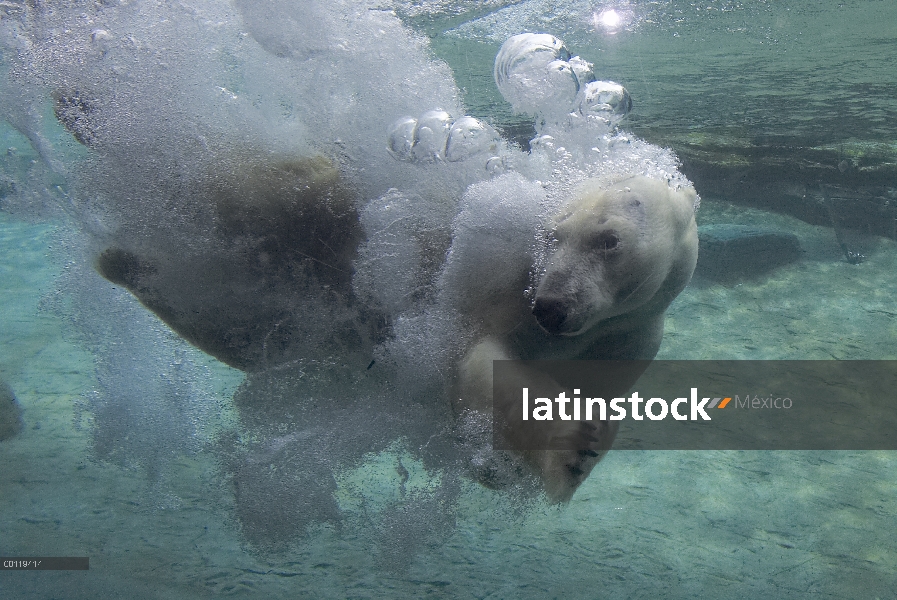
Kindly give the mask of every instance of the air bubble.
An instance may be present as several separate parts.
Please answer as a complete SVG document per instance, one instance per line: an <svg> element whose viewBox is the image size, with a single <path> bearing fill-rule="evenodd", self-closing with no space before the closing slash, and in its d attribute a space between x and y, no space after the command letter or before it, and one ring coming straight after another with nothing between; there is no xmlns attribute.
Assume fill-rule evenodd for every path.
<svg viewBox="0 0 897 600"><path fill-rule="evenodd" d="M521 34L509 38L502 46L496 58L494 69L494 78L501 94L512 106L516 112L534 115L568 112L579 86L576 72L569 62L570 54L561 40L549 34ZM584 71L582 64L578 62L576 67Z"/></svg>
<svg viewBox="0 0 897 600"><path fill-rule="evenodd" d="M530 148L534 150L538 149L548 151L553 151L555 147L555 140L553 136L549 135L540 135L530 141Z"/></svg>
<svg viewBox="0 0 897 600"><path fill-rule="evenodd" d="M578 111L581 115L591 120L596 120L611 126L615 125L623 119L630 111L632 107L632 100L627 90L621 85L608 81L595 81L584 86L577 97Z"/></svg>
<svg viewBox="0 0 897 600"><path fill-rule="evenodd" d="M583 86L596 80L593 70L593 65L578 56L574 56L568 61L573 71L577 78L580 88Z"/></svg>
<svg viewBox="0 0 897 600"><path fill-rule="evenodd" d="M412 152L415 141L415 131L417 127L417 119L410 117L403 117L391 125L388 141L387 149L392 156L398 160L406 161L413 159Z"/></svg>
<svg viewBox="0 0 897 600"><path fill-rule="evenodd" d="M490 126L470 116L466 116L457 120L451 127L445 152L446 161L454 162L463 160L484 152L494 152L497 146L499 135Z"/></svg>
<svg viewBox="0 0 897 600"><path fill-rule="evenodd" d="M443 159L448 138L452 123L452 118L447 112L440 110L433 110L423 114L418 120L412 152L414 159L419 162L433 162Z"/></svg>
<svg viewBox="0 0 897 600"><path fill-rule="evenodd" d="M498 156L493 156L488 159L486 163L486 169L488 173L492 176L497 176L503 174L507 169L503 159Z"/></svg>
<svg viewBox="0 0 897 600"><path fill-rule="evenodd" d="M106 30L102 29L96 29L91 32L90 36L92 43L98 43L112 40L112 36L110 32Z"/></svg>

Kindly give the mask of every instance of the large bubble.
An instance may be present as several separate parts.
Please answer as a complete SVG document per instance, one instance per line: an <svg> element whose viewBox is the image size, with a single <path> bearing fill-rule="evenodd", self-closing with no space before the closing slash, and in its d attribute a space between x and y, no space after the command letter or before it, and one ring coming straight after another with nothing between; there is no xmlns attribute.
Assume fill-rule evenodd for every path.
<svg viewBox="0 0 897 600"><path fill-rule="evenodd" d="M608 81L594 81L583 87L577 97L577 109L579 114L589 119L595 120L607 125L615 125L628 115L632 107L632 100L627 90L621 85Z"/></svg>
<svg viewBox="0 0 897 600"><path fill-rule="evenodd" d="M494 63L494 77L500 92L517 112L535 115L570 111L573 99L580 87L576 72L569 62L570 54L562 41L552 35L527 33L513 36L502 45Z"/></svg>
<svg viewBox="0 0 897 600"><path fill-rule="evenodd" d="M572 56L562 41L552 35L527 33L511 37L502 46L495 59L494 76L499 90L515 111L530 114L537 118L536 127L543 134L548 134L547 129L557 129L559 125L568 129L582 127L594 129L591 135L607 133L627 116L632 106L631 96L624 87L614 82L596 80L592 64L578 56ZM586 118L585 124L578 123L576 117Z"/></svg>

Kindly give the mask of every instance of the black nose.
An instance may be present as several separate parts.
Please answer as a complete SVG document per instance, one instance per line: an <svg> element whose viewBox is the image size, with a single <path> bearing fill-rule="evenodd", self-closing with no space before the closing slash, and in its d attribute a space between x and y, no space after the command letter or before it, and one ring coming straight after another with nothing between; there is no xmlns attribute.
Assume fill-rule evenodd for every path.
<svg viewBox="0 0 897 600"><path fill-rule="evenodd" d="M556 334L560 332L561 328L567 317L567 312L564 303L559 300L548 298L537 298L532 311L539 324L549 333Z"/></svg>

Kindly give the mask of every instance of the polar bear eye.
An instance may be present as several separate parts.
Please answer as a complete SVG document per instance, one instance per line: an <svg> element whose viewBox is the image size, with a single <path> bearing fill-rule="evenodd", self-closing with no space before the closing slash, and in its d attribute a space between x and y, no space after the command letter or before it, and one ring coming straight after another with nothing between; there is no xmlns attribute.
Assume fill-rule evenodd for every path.
<svg viewBox="0 0 897 600"><path fill-rule="evenodd" d="M620 241L618 235L613 231L602 231L593 235L589 241L589 246L594 249L605 252L614 250L618 248Z"/></svg>

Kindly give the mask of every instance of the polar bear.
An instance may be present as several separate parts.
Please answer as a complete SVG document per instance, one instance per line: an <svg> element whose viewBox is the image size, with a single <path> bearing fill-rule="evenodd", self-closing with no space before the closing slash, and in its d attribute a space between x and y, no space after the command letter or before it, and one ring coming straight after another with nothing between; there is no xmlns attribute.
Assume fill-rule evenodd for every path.
<svg viewBox="0 0 897 600"><path fill-rule="evenodd" d="M691 187L672 188L668 183L637 174L605 188L593 179L584 183L550 225L554 244L532 298L523 293L528 276L525 269L514 277L523 287L508 286L498 295L494 287L483 286L485 296L479 298L477 285L466 290L465 310L483 311L476 338L471 342L458 367L452 397L457 415L495 412L496 417L520 409L519 400L493 406L493 360L579 359L640 361L628 373L615 375L611 392L621 396L636 381L661 346L665 310L691 279L697 259L698 241L695 217L697 194ZM566 502L612 444L617 422L556 420L538 429L509 433L509 444L540 479L550 501ZM550 381L571 388L555 374L521 364L515 373L522 386L535 386ZM562 447L566 450L533 450L533 435L542 436L540 447ZM488 468L477 477L489 486Z"/></svg>
<svg viewBox="0 0 897 600"><path fill-rule="evenodd" d="M356 208L356 197L333 163L320 155L302 159L251 160L230 169L213 169L198 181L182 182L178 202L193 202L195 216L166 229L162 226L142 238L127 229L106 241L96 260L97 271L109 281L125 287L183 338L230 366L251 373L302 359L331 355L351 370L366 366L384 320L378 309L357 301L352 290L353 263L364 236ZM316 314L313 322L301 315Z"/></svg>

